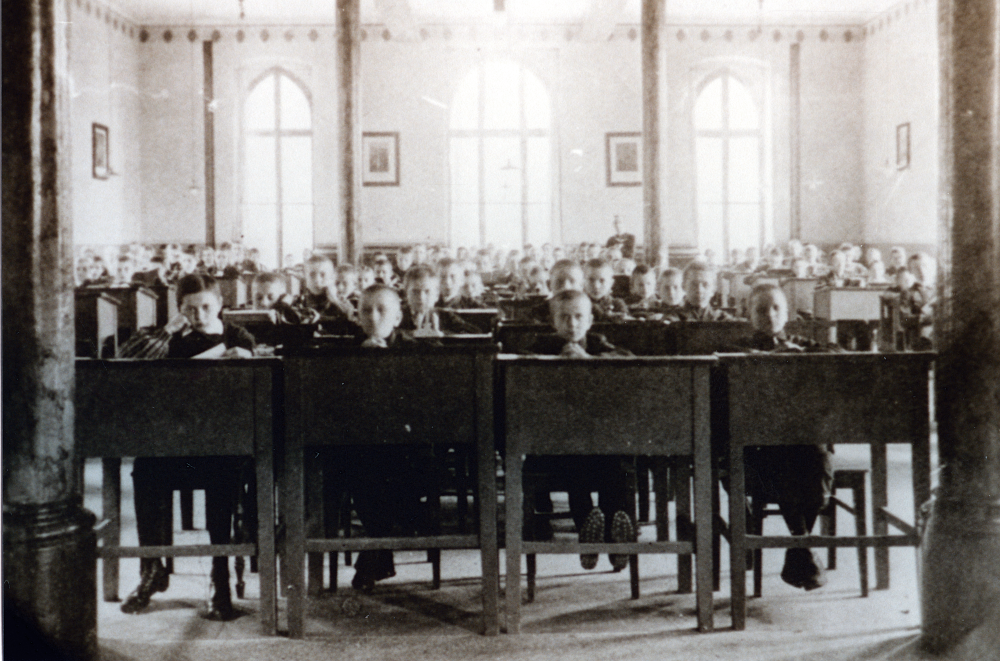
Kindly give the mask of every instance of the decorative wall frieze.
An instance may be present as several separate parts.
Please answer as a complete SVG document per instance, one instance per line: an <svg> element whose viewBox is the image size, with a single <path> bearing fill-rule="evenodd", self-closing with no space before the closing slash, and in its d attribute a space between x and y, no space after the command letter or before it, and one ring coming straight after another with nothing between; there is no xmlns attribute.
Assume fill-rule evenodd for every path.
<svg viewBox="0 0 1000 661"><path fill-rule="evenodd" d="M869 21L862 27L862 31L868 38L886 32L906 19L919 13L936 12L936 0L903 0Z"/></svg>
<svg viewBox="0 0 1000 661"><path fill-rule="evenodd" d="M108 4L92 0L65 0L71 21L88 19L103 22L111 32L125 38L132 39L137 39L141 28L138 24Z"/></svg>

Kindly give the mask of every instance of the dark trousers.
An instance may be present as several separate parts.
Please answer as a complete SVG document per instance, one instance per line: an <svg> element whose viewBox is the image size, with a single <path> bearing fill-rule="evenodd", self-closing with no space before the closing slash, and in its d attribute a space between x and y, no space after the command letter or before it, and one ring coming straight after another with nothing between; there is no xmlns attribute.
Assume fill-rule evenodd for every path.
<svg viewBox="0 0 1000 661"><path fill-rule="evenodd" d="M596 491L598 495L598 505L605 518L605 536L609 539L613 517L616 511L624 511L632 517L628 509L628 494L627 465L631 457L614 455L610 456L528 456L523 469L525 474L538 473L550 475L567 490L571 515L578 531L582 530L584 522L594 506L591 494ZM540 503L546 502L546 498L539 498Z"/></svg>
<svg viewBox="0 0 1000 661"><path fill-rule="evenodd" d="M228 457L135 458L132 472L137 529L140 546L170 545L172 541L172 492L176 489L204 489L206 494L206 526L212 544L230 544L233 517L241 485L241 470L249 460L243 457ZM228 583L229 576L227 556L213 557L212 570L213 581ZM140 567L144 571L153 560L142 559Z"/></svg>
<svg viewBox="0 0 1000 661"><path fill-rule="evenodd" d="M826 504L832 492L833 474L828 447L821 445L796 445L787 446L747 447L744 454L746 490L753 500L776 503L792 535L807 535L811 530L820 511Z"/></svg>

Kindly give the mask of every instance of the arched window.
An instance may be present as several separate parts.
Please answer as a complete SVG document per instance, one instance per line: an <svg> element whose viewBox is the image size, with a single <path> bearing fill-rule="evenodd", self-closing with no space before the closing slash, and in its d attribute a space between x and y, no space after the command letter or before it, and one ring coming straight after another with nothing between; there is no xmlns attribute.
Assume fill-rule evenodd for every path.
<svg viewBox="0 0 1000 661"><path fill-rule="evenodd" d="M304 250L313 248L312 137L312 129L310 101L304 88L285 71L275 69L266 73L254 83L244 105L244 120L242 218L243 243L246 247L259 249L262 261L272 267L288 266L286 258L291 255L294 263L301 260Z"/></svg>
<svg viewBox="0 0 1000 661"><path fill-rule="evenodd" d="M450 239L454 246L480 246L493 243L499 246L519 247L526 243L541 244L551 240L552 211L551 150L551 112L549 96L538 77L512 61L495 61L477 67L465 77L454 95L450 121L451 223Z"/></svg>
<svg viewBox="0 0 1000 661"><path fill-rule="evenodd" d="M724 71L703 84L694 107L698 243L701 250L712 249L723 262L731 249L753 247L760 251L771 235L770 221L765 214L764 196L765 166L761 108L745 85L729 71Z"/></svg>

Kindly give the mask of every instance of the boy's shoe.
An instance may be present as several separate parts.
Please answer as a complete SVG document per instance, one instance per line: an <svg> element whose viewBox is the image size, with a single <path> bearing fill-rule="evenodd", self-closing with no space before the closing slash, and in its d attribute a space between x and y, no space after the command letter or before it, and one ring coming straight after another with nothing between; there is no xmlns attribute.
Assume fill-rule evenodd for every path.
<svg viewBox="0 0 1000 661"><path fill-rule="evenodd" d="M352 588L364 592L372 592L375 582L396 576L392 551L386 550L376 550L374 551L360 551L354 565L356 572L352 580Z"/></svg>
<svg viewBox="0 0 1000 661"><path fill-rule="evenodd" d="M579 541L582 543L600 543L604 541L605 521L603 513L600 509L595 507L588 515L579 534ZM591 570L596 567L598 560L598 554L581 554L580 558L581 566L587 570Z"/></svg>
<svg viewBox="0 0 1000 661"><path fill-rule="evenodd" d="M148 565L147 569L143 572L139 586L127 597L121 608L122 613L134 614L142 611L149 605L151 597L155 592L162 592L167 590L169 586L169 573L158 558Z"/></svg>
<svg viewBox="0 0 1000 661"><path fill-rule="evenodd" d="M795 587L810 591L825 585L827 580L824 572L811 549L806 548L786 550L786 556L781 575L783 581Z"/></svg>
<svg viewBox="0 0 1000 661"><path fill-rule="evenodd" d="M236 618L237 614L232 605L230 589L228 578L224 583L213 581L213 594L204 611L201 615L205 619L213 621L230 621Z"/></svg>
<svg viewBox="0 0 1000 661"><path fill-rule="evenodd" d="M614 515L611 528L611 541L614 543L631 543L637 541L637 536L636 529L629 516L623 511L617 511ZM610 554L609 559L615 572L619 572L629 565L629 556L625 554Z"/></svg>

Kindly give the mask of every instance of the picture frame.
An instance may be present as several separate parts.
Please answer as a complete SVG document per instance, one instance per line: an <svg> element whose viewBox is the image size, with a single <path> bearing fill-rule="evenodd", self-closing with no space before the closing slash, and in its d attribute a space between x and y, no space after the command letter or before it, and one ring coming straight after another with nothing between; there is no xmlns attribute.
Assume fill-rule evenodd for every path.
<svg viewBox="0 0 1000 661"><path fill-rule="evenodd" d="M910 147L910 123L903 123L896 126L896 162L897 170L903 170L909 167L911 158Z"/></svg>
<svg viewBox="0 0 1000 661"><path fill-rule="evenodd" d="M108 127L97 123L92 123L92 176L96 179L108 179L110 174L109 157L109 131Z"/></svg>
<svg viewBox="0 0 1000 661"><path fill-rule="evenodd" d="M364 186L400 186L399 150L399 132L363 132L362 137L362 182Z"/></svg>
<svg viewBox="0 0 1000 661"><path fill-rule="evenodd" d="M607 186L641 186L643 163L642 136L641 132L609 132L605 136Z"/></svg>

